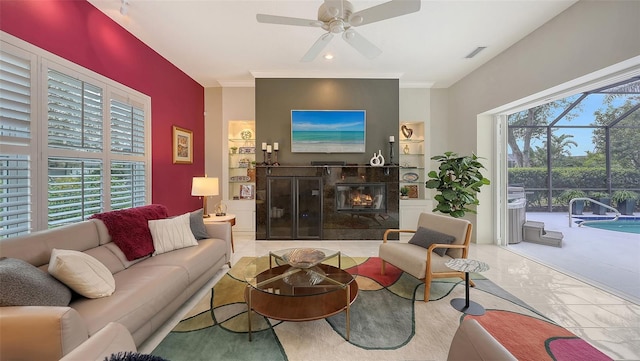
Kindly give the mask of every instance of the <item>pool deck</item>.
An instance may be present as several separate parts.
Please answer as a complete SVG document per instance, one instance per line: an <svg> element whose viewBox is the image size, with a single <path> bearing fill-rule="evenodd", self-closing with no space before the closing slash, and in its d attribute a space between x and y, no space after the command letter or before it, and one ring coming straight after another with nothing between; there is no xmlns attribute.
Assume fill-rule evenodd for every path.
<svg viewBox="0 0 640 361"><path fill-rule="evenodd" d="M640 304L640 234L611 231L589 227L578 227L575 221L581 219L604 217L588 213L578 216L572 215L572 226L569 225L569 213L526 212L527 221L545 222L545 230L562 232L564 236L562 247L555 247L525 242L509 245L508 249L539 262L545 264L571 276L593 285L634 303ZM621 216L620 218L640 218L638 212L632 216ZM605 216L609 218L613 217L612 213Z"/></svg>

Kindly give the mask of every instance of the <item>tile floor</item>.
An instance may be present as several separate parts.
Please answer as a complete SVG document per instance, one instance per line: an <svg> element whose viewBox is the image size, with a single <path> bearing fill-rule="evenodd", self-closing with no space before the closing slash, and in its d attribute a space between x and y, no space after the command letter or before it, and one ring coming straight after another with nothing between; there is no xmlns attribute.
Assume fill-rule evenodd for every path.
<svg viewBox="0 0 640 361"><path fill-rule="evenodd" d="M487 262L491 268L482 274L491 280L556 322L587 341L615 360L640 360L640 305L632 303L545 266L499 246L472 244L469 257ZM235 235L235 251L232 260L232 265L242 257L261 255L273 250L298 246L328 248L342 251L350 256L377 256L379 241L256 241L251 237ZM140 352L151 352L173 326L180 318L178 314L172 321L140 347ZM214 278L210 284L214 284L227 270L225 266ZM192 306L185 303L184 312L188 311ZM196 295L194 302L202 296Z"/></svg>

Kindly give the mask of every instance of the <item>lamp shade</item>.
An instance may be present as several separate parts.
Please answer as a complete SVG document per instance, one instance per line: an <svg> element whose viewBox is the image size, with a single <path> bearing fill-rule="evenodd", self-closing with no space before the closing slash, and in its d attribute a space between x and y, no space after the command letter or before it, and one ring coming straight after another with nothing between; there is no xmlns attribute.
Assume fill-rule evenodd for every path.
<svg viewBox="0 0 640 361"><path fill-rule="evenodd" d="M195 177L193 178L191 194L193 196L214 196L219 194L219 183L218 178L202 177Z"/></svg>

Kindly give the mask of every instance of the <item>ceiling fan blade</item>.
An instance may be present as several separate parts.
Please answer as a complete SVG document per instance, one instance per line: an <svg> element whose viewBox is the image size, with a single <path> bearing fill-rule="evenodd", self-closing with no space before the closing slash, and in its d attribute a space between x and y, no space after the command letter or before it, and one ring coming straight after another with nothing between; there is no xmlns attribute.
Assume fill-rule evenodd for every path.
<svg viewBox="0 0 640 361"><path fill-rule="evenodd" d="M343 34L343 39L352 46L359 52L366 57L370 59L374 59L382 53L382 51L372 43L358 33L352 29L347 29Z"/></svg>
<svg viewBox="0 0 640 361"><path fill-rule="evenodd" d="M393 0L388 2L353 13L349 18L350 25L355 26L360 26L383 20L408 14L419 11L421 6L421 0Z"/></svg>
<svg viewBox="0 0 640 361"><path fill-rule="evenodd" d="M257 14L256 17L257 21L261 23L265 23L285 25L303 26L314 27L320 27L324 24L321 21L309 19L296 18L280 16L263 14Z"/></svg>
<svg viewBox="0 0 640 361"><path fill-rule="evenodd" d="M314 60L318 55L326 46L330 42L334 35L331 33L325 33L318 39L302 58L301 61L305 62L309 62Z"/></svg>

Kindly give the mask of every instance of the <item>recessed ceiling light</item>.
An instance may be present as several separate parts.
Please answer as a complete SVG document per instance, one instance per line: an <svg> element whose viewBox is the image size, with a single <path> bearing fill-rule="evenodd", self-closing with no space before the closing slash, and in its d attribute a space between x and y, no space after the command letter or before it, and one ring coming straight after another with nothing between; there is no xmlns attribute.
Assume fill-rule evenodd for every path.
<svg viewBox="0 0 640 361"><path fill-rule="evenodd" d="M333 59L333 55L328 53L329 54L325 54L324 57L326 60L330 60Z"/></svg>

